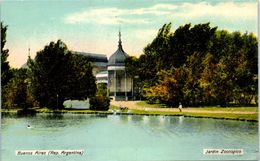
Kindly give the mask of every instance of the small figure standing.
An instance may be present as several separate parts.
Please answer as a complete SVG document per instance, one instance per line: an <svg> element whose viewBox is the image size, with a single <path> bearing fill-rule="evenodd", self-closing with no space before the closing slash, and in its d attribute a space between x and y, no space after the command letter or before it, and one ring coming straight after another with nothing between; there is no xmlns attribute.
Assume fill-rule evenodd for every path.
<svg viewBox="0 0 260 161"><path fill-rule="evenodd" d="M181 113L182 111L182 105L180 101L178 108Z"/></svg>

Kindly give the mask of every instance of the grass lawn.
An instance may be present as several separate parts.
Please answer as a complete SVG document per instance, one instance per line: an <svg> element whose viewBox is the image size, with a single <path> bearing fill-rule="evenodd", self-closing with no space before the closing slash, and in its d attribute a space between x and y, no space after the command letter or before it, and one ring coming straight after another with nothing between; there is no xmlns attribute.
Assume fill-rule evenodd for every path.
<svg viewBox="0 0 260 161"><path fill-rule="evenodd" d="M200 107L198 108L191 108L193 109L204 110L219 111L230 111L245 112L258 112L258 107Z"/></svg>
<svg viewBox="0 0 260 161"><path fill-rule="evenodd" d="M184 109L186 108L191 109L202 110L219 111L230 111L245 112L245 111L248 112L258 112L258 107L250 107L252 106L248 107L222 107L210 106L207 106L203 107L184 107ZM140 101L136 103L139 107L140 106L152 108L166 108L166 105L157 103L153 104L146 103L148 102L146 101ZM168 106L167 108L169 108Z"/></svg>
<svg viewBox="0 0 260 161"><path fill-rule="evenodd" d="M153 111L136 110L132 110L134 114L151 115L170 115L177 116L181 115L189 117L202 117L206 118L225 119L239 120L250 121L258 121L258 107L208 107L192 107L190 108L184 108L182 109L187 109L188 111L177 112L173 112L165 111L165 112L153 110ZM140 101L135 104L141 107L154 108L158 108L165 107L161 104L148 104L148 103L144 101ZM252 114L245 114L241 113L237 114L238 113L231 113L234 112L256 112ZM115 109L119 109L119 107L111 105L110 104L110 108ZM210 113L207 111L213 111L218 112L216 111L221 111L221 113ZM226 111L229 113L222 113ZM125 113L124 109L122 112ZM199 113L196 111L200 111Z"/></svg>
<svg viewBox="0 0 260 161"><path fill-rule="evenodd" d="M170 112L152 111L136 110L132 110L133 112L133 114L144 115L163 115L178 116L195 117L209 118L222 119L243 120L241 121L258 121L258 113L254 114L235 114L229 113L225 114L221 113L204 113L186 112ZM127 110L123 110L122 112L123 114L127 114ZM113 107L113 109L118 109L118 107Z"/></svg>
<svg viewBox="0 0 260 161"><path fill-rule="evenodd" d="M156 103L152 104L150 104L145 101L138 101L136 104L140 106L154 108L161 108L166 107L165 104Z"/></svg>

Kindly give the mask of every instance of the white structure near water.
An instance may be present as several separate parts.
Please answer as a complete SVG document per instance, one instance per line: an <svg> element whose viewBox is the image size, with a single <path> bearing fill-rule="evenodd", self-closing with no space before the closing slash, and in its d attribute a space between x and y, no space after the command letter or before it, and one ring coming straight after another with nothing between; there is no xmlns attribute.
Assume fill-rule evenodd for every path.
<svg viewBox="0 0 260 161"><path fill-rule="evenodd" d="M125 70L125 59L130 56L128 54L124 52L122 45L121 37L121 33L119 31L119 37L118 48L115 52L115 53L111 55L108 61L108 67L107 65L108 75L108 84L109 96L115 100L127 100L133 98L133 82L131 78L127 76L127 74Z"/></svg>
<svg viewBox="0 0 260 161"><path fill-rule="evenodd" d="M68 100L64 101L64 102L63 104L66 109L88 109L90 108L89 99L85 100Z"/></svg>
<svg viewBox="0 0 260 161"><path fill-rule="evenodd" d="M95 54L91 53L77 52L77 54L79 54L83 55L87 57L92 61L93 65L93 74L95 75L96 79L96 83L98 84L102 83L107 84L109 96L114 100L118 101L119 100L130 100L134 98L134 90L133 80L129 77L128 77L126 72L125 69L125 59L130 56L123 50L121 37L121 33L119 30L119 36L118 47L116 51L110 56L108 60L107 59L106 55L102 54Z"/></svg>

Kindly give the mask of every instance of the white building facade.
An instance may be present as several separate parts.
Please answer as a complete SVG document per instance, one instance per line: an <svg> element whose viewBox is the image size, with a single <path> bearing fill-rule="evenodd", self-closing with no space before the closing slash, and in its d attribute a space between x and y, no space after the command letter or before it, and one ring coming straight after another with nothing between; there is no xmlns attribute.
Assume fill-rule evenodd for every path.
<svg viewBox="0 0 260 161"><path fill-rule="evenodd" d="M127 53L125 53L122 47L121 34L119 31L119 41L118 48L115 53L111 55L108 61L108 64L107 68L108 72L108 86L109 96L115 100L128 100L133 98L133 82L131 78L127 76L125 69L125 60L128 56L129 57Z"/></svg>

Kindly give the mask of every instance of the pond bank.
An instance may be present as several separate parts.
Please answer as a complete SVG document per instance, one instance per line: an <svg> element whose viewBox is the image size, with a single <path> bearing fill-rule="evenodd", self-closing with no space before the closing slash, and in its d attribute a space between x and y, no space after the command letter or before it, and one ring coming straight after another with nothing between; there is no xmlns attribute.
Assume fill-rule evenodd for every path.
<svg viewBox="0 0 260 161"><path fill-rule="evenodd" d="M192 108L186 109L181 112L177 109L173 109L169 111L160 111L159 107L158 110L149 110L149 108L143 109L137 109L131 108L122 110L121 111L119 106L116 106L112 104L110 106L110 110L108 111L104 111L82 110L77 110L73 109L67 110L68 109L58 110L52 110L45 108L34 108L35 112L38 113L52 113L61 114L65 113L84 114L90 114L111 115L113 114L118 115L136 115L157 116L182 116L187 117L204 118L221 119L230 120L247 121L258 122L258 112L248 111L239 111L239 108L235 109L238 111L229 112L231 111L221 111L219 114L216 108L212 109L215 112L209 112L209 108L206 108L205 111L204 111L200 109L196 112L196 108ZM1 112L3 114L8 114L12 113L14 114L18 114L20 109L11 109L13 110L2 109Z"/></svg>
<svg viewBox="0 0 260 161"><path fill-rule="evenodd" d="M223 119L234 120L247 121L251 121L258 122L258 107L236 107L230 108L214 107L192 108L182 108L181 113L178 108L165 108L159 107L155 104L151 105L146 103L143 101L111 101L111 103L110 107L113 108L117 109L121 107L127 108L133 111L133 113L138 114L144 114L151 115L149 114L170 115L180 116L191 117L204 118Z"/></svg>

